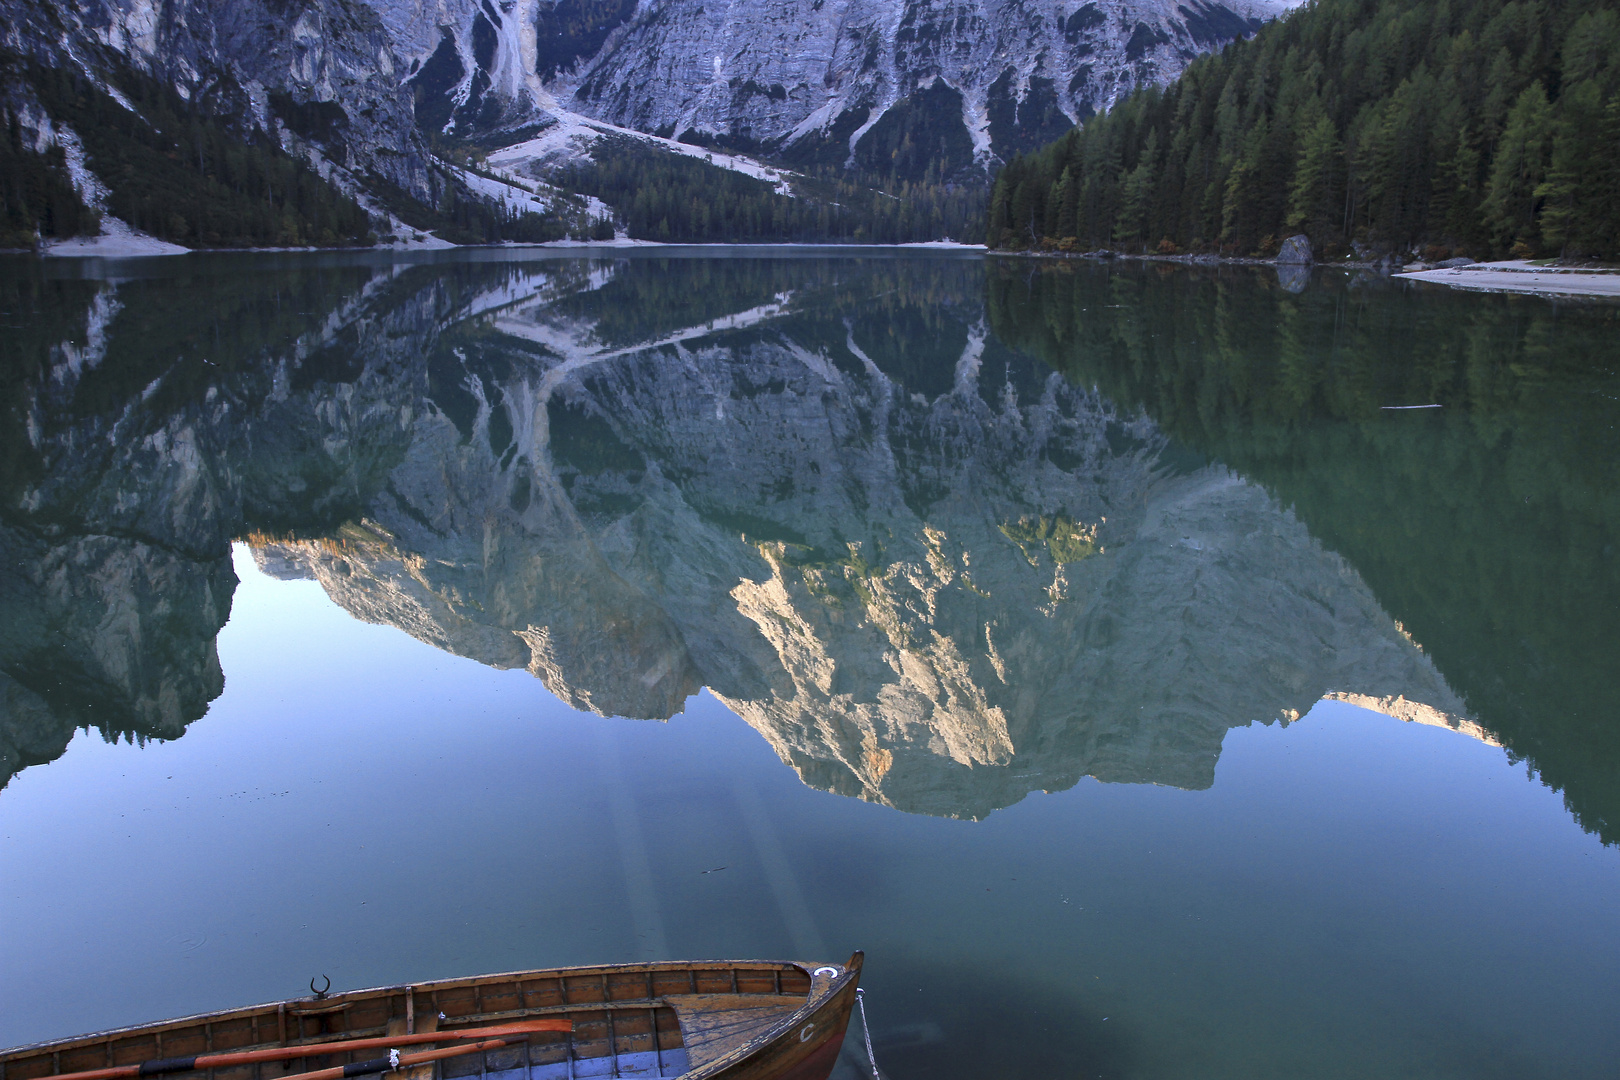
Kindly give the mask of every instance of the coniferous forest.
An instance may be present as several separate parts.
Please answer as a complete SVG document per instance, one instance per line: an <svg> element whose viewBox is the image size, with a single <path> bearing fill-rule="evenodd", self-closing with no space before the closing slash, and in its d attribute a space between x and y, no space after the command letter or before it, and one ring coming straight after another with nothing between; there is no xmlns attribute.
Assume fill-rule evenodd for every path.
<svg viewBox="0 0 1620 1080"><path fill-rule="evenodd" d="M1283 237L1304 232L1320 256L1372 251L1418 252L1428 257L1553 256L1620 259L1620 10L1602 0L1315 0L1253 36L1197 61L1168 88L1142 90L1036 153L1007 163L993 186L987 240L996 247L1273 255Z"/></svg>
<svg viewBox="0 0 1620 1080"><path fill-rule="evenodd" d="M75 236L96 226L96 215L85 206L74 188L67 168L65 154L58 146L40 154L24 143L19 116L7 110L0 120L4 127L4 137L0 141L0 248L30 246L37 235L53 238Z"/></svg>
<svg viewBox="0 0 1620 1080"><path fill-rule="evenodd" d="M243 134L232 122L200 105L182 100L173 90L135 71L124 71L119 88L134 108L119 103L76 70L46 68L6 56L6 67L20 72L51 116L80 134L89 168L111 189L107 205L112 214L157 237L190 246L332 246L370 242L371 218L355 201L333 188L309 167L266 139ZM7 192L7 222L14 241L26 240L36 227L46 236L64 236L86 231L94 216L66 203L66 169L39 159L13 138L8 158L18 167L16 175L39 177L14 197Z"/></svg>
<svg viewBox="0 0 1620 1080"><path fill-rule="evenodd" d="M941 159L925 169L912 159L938 132L895 126L894 145L853 170L806 162L790 194L759 180L641 145L607 143L551 180L611 206L617 224L635 238L683 242L899 242L983 236L995 248L1272 255L1285 237L1304 232L1319 257L1395 255L1620 259L1620 9L1604 0L1311 0L1305 6L1192 65L1169 87L1143 89L1037 152L1008 162L990 187ZM104 210L153 235L192 247L339 246L372 243L378 226L358 203L260 133L131 69L115 80L136 109L125 108L76 70L47 70L6 54L0 61L57 121L81 133L87 166L111 189ZM439 169L429 206L373 176L361 180L375 199L402 220L459 244L606 236L612 224L585 220L581 200L541 215L476 197ZM98 217L76 193L62 152L28 146L14 109L0 114L0 247L95 232ZM294 128L330 125L337 103L298 104L282 94L271 105Z"/></svg>
<svg viewBox="0 0 1620 1080"><path fill-rule="evenodd" d="M591 163L568 168L551 179L566 189L595 197L612 207L631 238L673 242L808 242L905 243L950 237L970 241L983 232L985 191L981 183L944 183L930 176L911 183L889 175L878 188L850 180L839 169L794 177L792 195L779 192L773 184L715 166L694 158L625 142L599 146Z"/></svg>

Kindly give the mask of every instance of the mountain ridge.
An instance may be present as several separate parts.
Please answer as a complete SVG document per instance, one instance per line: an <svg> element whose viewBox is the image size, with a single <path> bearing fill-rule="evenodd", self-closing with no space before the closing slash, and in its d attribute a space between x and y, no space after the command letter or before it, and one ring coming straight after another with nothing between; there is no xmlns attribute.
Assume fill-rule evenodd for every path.
<svg viewBox="0 0 1620 1080"><path fill-rule="evenodd" d="M889 0L737 0L727 5L579 0L295 0L0 0L0 48L16 59L0 81L0 110L10 128L0 242L15 246L94 231L97 221L141 217L138 230L185 247L347 245L373 242L355 216L362 207L381 239L416 243L604 238L627 228L634 192L597 184L611 204L573 197L552 180L605 166L628 146L661 156L631 181L638 189L674 182L675 144L704 148L679 168L718 166L749 176L783 168L822 179L786 187L744 187L751 210L728 217L723 240L796 240L776 225L785 197L873 220L870 224L813 222L822 239L962 239L962 205L982 206L986 172L1009 154L1040 144L1136 86L1164 80L1199 53L1249 33L1291 0L1099 0L1047 10L1024 0L943 4ZM123 142L94 147L35 70L69 72L105 117L125 116ZM558 152L496 170L492 188L478 180L485 156L558 130L585 132L611 124L615 137L559 139ZM274 207L264 223L231 231L242 178L220 164L227 153L246 154L275 179L248 185ZM131 167L129 146L144 142L178 164ZM882 225L883 197L918 205L909 223ZM294 174L333 193L287 196ZM167 128L138 105L166 97ZM87 211L77 217L62 195L71 186ZM161 211L131 210L132 189ZM182 130L201 126L208 137L186 139ZM681 181L703 200L703 181ZM312 210L323 197L337 209Z"/></svg>
<svg viewBox="0 0 1620 1080"><path fill-rule="evenodd" d="M500 7L473 0L444 0L432 6L409 0L367 0L393 30L419 99L444 111L446 132L502 126L562 110L664 137L845 167L857 164L858 144L896 108L911 101L914 111L938 112L926 98L940 89L967 137L968 156L954 171L974 165L981 170L1106 108L1128 90L1174 77L1193 56L1249 34L1293 5L1284 0L1094 0L1050 8L1019 0L998 4L975 0L938 4L913 0L735 0L720 4L519 0Z"/></svg>

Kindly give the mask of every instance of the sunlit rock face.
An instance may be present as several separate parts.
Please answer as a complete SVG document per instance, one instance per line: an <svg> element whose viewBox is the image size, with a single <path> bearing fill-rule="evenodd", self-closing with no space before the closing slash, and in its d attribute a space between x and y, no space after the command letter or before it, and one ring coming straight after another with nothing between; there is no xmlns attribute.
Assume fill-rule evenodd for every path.
<svg viewBox="0 0 1620 1080"><path fill-rule="evenodd" d="M325 541L260 544L261 565L315 577L350 612L495 666L528 668L568 702L603 713L665 718L704 685L752 724L810 785L925 813L972 817L1081 778L1208 788L1224 734L1233 725L1295 718L1329 692L1421 703L1441 716L1465 711L1424 657L1382 611L1354 571L1262 492L1218 467L1180 459L1152 425L987 340L972 303L945 306L926 333L895 339L909 312L824 314L826 296L769 290L688 325L673 317L635 337L599 314L649 303L631 281L603 275L581 283L579 306L503 291L503 305L441 337L428 363L437 380L410 423L410 445L361 519Z"/></svg>
<svg viewBox="0 0 1620 1080"><path fill-rule="evenodd" d="M1296 717L1334 686L1380 686L1457 711L1459 704L1421 656L1399 639L1355 575L1258 490L1213 469L1174 481L1144 484L1145 508L1107 532L1113 542L1090 561L1060 565L1046 551L1029 560L1001 549L987 523L958 518L956 538L935 529L938 545L894 569L866 632L823 633L819 648L782 651L796 694L732 703L801 773L831 788L930 813L980 815L1033 789L1063 789L1085 774L1107 781L1208 788L1225 731L1239 723ZM762 626L815 619L816 597L789 573L765 589L737 590ZM840 685L824 675L844 658L858 662L862 656L881 656L883 669ZM975 569L973 583L986 597L950 581L953 564L939 549Z"/></svg>

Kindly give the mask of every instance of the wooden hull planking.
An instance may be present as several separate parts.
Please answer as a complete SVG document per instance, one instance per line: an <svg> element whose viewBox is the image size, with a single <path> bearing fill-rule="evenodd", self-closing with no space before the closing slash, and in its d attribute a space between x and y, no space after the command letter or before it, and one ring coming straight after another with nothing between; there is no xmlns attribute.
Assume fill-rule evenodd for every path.
<svg viewBox="0 0 1620 1080"><path fill-rule="evenodd" d="M839 1051L854 1001L863 956L857 952L846 966L762 961L657 963L516 972L331 994L144 1025L0 1052L0 1080L44 1080L61 1074L211 1054L455 1031L547 1017L571 1020L572 1031L536 1031L510 1045L417 1065L389 1074L390 1080L589 1080L594 1077L681 1078L685 1080L826 1080ZM207 1069L164 1070L172 1080L278 1080L376 1057L376 1051L344 1051Z"/></svg>

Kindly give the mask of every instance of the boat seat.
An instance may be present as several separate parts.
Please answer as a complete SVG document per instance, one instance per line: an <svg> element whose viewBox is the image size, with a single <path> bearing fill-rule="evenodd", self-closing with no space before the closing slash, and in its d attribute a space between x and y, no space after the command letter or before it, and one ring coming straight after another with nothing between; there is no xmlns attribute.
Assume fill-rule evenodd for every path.
<svg viewBox="0 0 1620 1080"><path fill-rule="evenodd" d="M697 1069L729 1053L760 1032L762 1024L774 1023L806 1005L805 996L720 993L722 994L665 995L664 999L676 1012L690 1069Z"/></svg>

